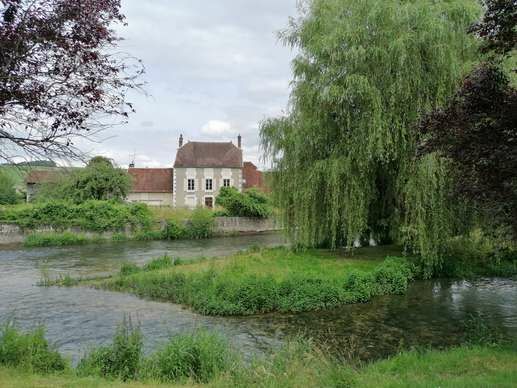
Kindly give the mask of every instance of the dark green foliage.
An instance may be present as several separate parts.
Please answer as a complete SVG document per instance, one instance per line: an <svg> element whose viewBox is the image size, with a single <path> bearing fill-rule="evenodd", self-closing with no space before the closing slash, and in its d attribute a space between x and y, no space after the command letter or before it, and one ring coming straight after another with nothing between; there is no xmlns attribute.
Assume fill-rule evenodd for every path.
<svg viewBox="0 0 517 388"><path fill-rule="evenodd" d="M15 367L20 367L25 370L37 373L50 373L64 370L66 367L66 363L64 359L48 342L45 338L44 330L40 328L28 333L23 333L18 330L11 324L7 322L0 330L0 366Z"/></svg>
<svg viewBox="0 0 517 388"><path fill-rule="evenodd" d="M14 181L7 173L0 169L0 205L9 205L14 204L18 201L18 197L16 191L14 187Z"/></svg>
<svg viewBox="0 0 517 388"><path fill-rule="evenodd" d="M123 276L127 276L140 272L141 269L136 264L132 263L124 263L121 267L120 271L120 275Z"/></svg>
<svg viewBox="0 0 517 388"><path fill-rule="evenodd" d="M133 327L130 320L125 320L123 324L118 328L114 338L112 344L94 350L81 360L77 368L78 374L82 376L95 375L105 377L121 379L122 381L133 380L137 378L142 359L142 355L143 341L140 329Z"/></svg>
<svg viewBox="0 0 517 388"><path fill-rule="evenodd" d="M153 241L160 240L164 239L163 233L162 231L150 230L145 230L138 232L133 238L138 241Z"/></svg>
<svg viewBox="0 0 517 388"><path fill-rule="evenodd" d="M214 223L214 219L213 214L209 209L198 208L193 211L191 216L187 223L186 228L186 234L187 238L194 239L206 239L212 237L213 233Z"/></svg>
<svg viewBox="0 0 517 388"><path fill-rule="evenodd" d="M221 189L219 194L216 199L216 204L226 209L225 216L236 217L268 218L272 213L272 208L267 197L262 193L255 189L248 190L243 193L239 192L235 187L226 187Z"/></svg>
<svg viewBox="0 0 517 388"><path fill-rule="evenodd" d="M496 276L507 277L517 275L517 250L514 245L503 237L489 236L484 234L479 230L475 230L468 235L454 238L447 244L444 262L441 270L437 271L436 276L460 278L482 276Z"/></svg>
<svg viewBox="0 0 517 388"><path fill-rule="evenodd" d="M114 200L121 201L126 198L131 188L131 178L127 172L114 166L110 160L102 157L95 157L89 162L85 168L72 169L68 174L63 174L57 182L49 183L42 186L37 195L36 199L40 202L45 202L56 199L69 200L79 204L91 200Z"/></svg>
<svg viewBox="0 0 517 388"><path fill-rule="evenodd" d="M188 234L187 230L185 225L175 220L168 220L163 231L162 238L166 240L174 240L186 238Z"/></svg>
<svg viewBox="0 0 517 388"><path fill-rule="evenodd" d="M195 333L173 337L165 347L154 354L146 361L144 369L144 377L167 383L182 381L189 379L199 383L207 383L219 374L223 372L229 371L234 362L235 355L229 348L227 340L218 335L203 331L199 331Z"/></svg>
<svg viewBox="0 0 517 388"><path fill-rule="evenodd" d="M62 233L37 233L31 234L25 238L24 245L27 247L41 247L60 246L83 245L89 243L94 242L94 240L85 236L86 235L67 232Z"/></svg>
<svg viewBox="0 0 517 388"><path fill-rule="evenodd" d="M171 267L175 265L174 261L171 257L165 256L160 258L155 259L144 265L143 270L146 271L150 271L159 270Z"/></svg>
<svg viewBox="0 0 517 388"><path fill-rule="evenodd" d="M151 213L145 204L127 204L111 201L88 201L81 204L75 204L63 201L50 202L21 207L7 207L0 210L0 220L14 222L25 228L35 228L41 226L50 226L57 228L79 227L85 230L99 232L118 230L123 230L127 225L135 229L144 229L149 227L151 222Z"/></svg>
<svg viewBox="0 0 517 388"><path fill-rule="evenodd" d="M293 275L279 281L269 276L247 275L236 278L230 274L219 274L212 269L197 273L157 272L139 273L133 276L119 277L104 283L103 287L114 290L131 292L137 295L191 306L194 310L206 315L246 315L276 311L287 312L294 312L332 308L349 303L366 302L375 296L405 292L413 275L413 268L406 259L396 258L388 258L372 272L352 271L340 279L328 279L314 275Z"/></svg>

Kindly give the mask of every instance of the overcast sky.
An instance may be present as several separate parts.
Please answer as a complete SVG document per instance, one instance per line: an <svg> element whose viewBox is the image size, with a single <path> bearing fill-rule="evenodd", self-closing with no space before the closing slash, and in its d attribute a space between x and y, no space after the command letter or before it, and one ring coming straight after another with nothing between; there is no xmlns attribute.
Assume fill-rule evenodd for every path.
<svg viewBox="0 0 517 388"><path fill-rule="evenodd" d="M280 115L286 109L291 75L290 61L293 55L291 50L278 41L277 32L286 28L289 16L296 16L296 0L220 0L216 1L198 0L122 0L123 9L129 25L121 30L124 50L143 60L146 68L146 90L149 96L131 94L129 100L135 103L137 113L131 116L128 125L108 130L103 136L112 137L97 145L89 145L89 150L112 158L121 166L127 166L134 152L136 167L170 167L174 160L180 133L188 140L225 141L236 140L239 133L243 136L244 158L260 165L258 140L258 124L263 118Z"/></svg>

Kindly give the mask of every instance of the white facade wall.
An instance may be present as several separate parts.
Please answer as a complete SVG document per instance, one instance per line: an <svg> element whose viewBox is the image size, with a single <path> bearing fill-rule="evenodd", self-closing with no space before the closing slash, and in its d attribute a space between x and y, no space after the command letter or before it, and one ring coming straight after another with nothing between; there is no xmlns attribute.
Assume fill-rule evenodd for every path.
<svg viewBox="0 0 517 388"><path fill-rule="evenodd" d="M150 206L173 206L173 193L130 193L128 196L127 201L130 202L144 203Z"/></svg>
<svg viewBox="0 0 517 388"><path fill-rule="evenodd" d="M205 206L206 200L211 198L215 206L215 199L224 183L225 178L230 180L230 186L234 187L241 191L243 186L242 168L174 168L174 206L181 208L193 208ZM194 180L194 190L189 190L188 183L189 178ZM212 190L206 188L206 179L212 179Z"/></svg>

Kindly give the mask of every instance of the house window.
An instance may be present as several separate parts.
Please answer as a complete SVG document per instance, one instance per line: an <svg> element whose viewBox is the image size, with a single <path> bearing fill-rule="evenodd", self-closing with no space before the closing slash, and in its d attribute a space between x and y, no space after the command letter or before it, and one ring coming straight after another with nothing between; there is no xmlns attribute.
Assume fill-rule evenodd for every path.
<svg viewBox="0 0 517 388"><path fill-rule="evenodd" d="M209 179L206 179L206 182L205 187L206 191L212 191L213 189L213 180L211 178L207 178Z"/></svg>
<svg viewBox="0 0 517 388"><path fill-rule="evenodd" d="M226 187L230 187L231 185L231 180L229 179L224 179L223 182L223 186Z"/></svg>
<svg viewBox="0 0 517 388"><path fill-rule="evenodd" d="M195 191L195 179L188 179L188 191Z"/></svg>

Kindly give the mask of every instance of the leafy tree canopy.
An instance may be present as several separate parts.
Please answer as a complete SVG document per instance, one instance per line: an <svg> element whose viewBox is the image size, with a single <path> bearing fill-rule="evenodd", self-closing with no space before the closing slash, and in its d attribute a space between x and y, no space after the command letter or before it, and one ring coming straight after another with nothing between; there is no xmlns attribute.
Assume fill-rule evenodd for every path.
<svg viewBox="0 0 517 388"><path fill-rule="evenodd" d="M0 169L0 205L6 205L15 204L18 200L16 191L14 187L14 182L9 175Z"/></svg>
<svg viewBox="0 0 517 388"><path fill-rule="evenodd" d="M235 187L226 187L221 189L219 194L216 199L216 204L224 208L229 216L238 217L268 218L272 213L272 209L267 197L256 189L250 189L243 193L239 192Z"/></svg>
<svg viewBox="0 0 517 388"><path fill-rule="evenodd" d="M404 210L400 200L402 190L411 171L411 162L418 139L414 126L421 114L445 103L478 55L475 39L465 33L480 14L477 2L460 0L440 1L363 0L314 0L303 3L300 19L292 21L289 29L282 35L285 42L298 49L299 53L293 62L294 76L288 116L267 120L261 126L262 145L274 167L273 192L283 211L286 224L295 242L305 245L351 245L356 238L372 234L380 241L390 241L398 232Z"/></svg>
<svg viewBox="0 0 517 388"><path fill-rule="evenodd" d="M486 15L472 30L484 40L481 50L489 55L489 60L481 64L465 78L464 82L445 108L436 110L424 118L419 127L424 136L420 146L420 155L436 153L450 162L450 173L455 178L451 181L449 196L457 200L468 202L473 210L482 217L485 225L511 226L513 233L513 240L517 242L517 90L510 81L510 74L506 72L503 60L514 56L517 43L517 1L510 1L491 0L486 2Z"/></svg>
<svg viewBox="0 0 517 388"><path fill-rule="evenodd" d="M72 170L67 174L63 174L59 182L55 182L44 185L38 193L38 200L44 202L53 199L71 200L77 203L82 203L89 200L124 200L127 196L131 188L132 183L131 178L125 170L115 167L110 159L98 156L91 159L85 168Z"/></svg>

